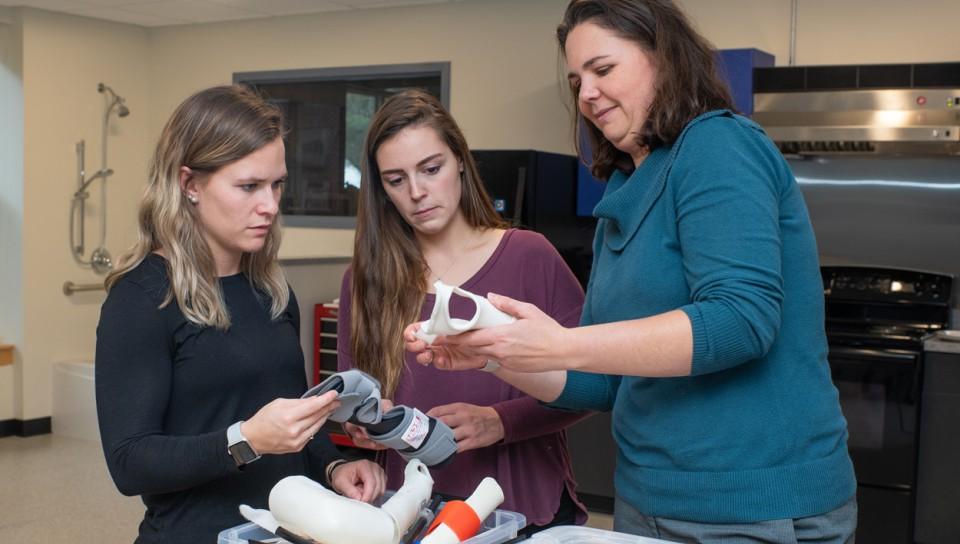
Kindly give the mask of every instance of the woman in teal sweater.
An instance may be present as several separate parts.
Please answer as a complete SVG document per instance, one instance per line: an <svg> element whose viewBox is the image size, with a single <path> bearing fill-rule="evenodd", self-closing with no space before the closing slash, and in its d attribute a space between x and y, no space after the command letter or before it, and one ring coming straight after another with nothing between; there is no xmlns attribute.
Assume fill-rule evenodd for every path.
<svg viewBox="0 0 960 544"><path fill-rule="evenodd" d="M669 0L572 0L557 33L579 114L576 121L590 135L593 173L609 183L593 214L599 219L594 246L594 261L580 328L565 329L532 306L491 294L491 302L519 319L513 324L437 340L430 349L413 336L417 323L405 330L407 345L421 363L452 369L483 367L490 359L501 363L496 375L534 396L564 409L613 410L613 432L617 445L615 529L677 541L852 542L856 523L855 479L846 444L846 426L827 363L822 288L814 236L802 196L786 162L757 125L731 112L728 91L715 72L713 50Z"/></svg>

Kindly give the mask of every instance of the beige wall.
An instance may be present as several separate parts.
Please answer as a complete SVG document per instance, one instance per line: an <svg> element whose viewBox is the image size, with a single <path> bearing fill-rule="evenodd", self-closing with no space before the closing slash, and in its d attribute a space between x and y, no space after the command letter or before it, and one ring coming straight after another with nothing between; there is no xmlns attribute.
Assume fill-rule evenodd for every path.
<svg viewBox="0 0 960 544"><path fill-rule="evenodd" d="M305 359L305 364L308 374L312 373L313 359L313 313L315 304L331 301L339 296L339 292L343 275L348 265L348 261L344 259L338 259L320 264L288 264L284 266L287 279L297 297L300 308L301 326L301 345Z"/></svg>
<svg viewBox="0 0 960 544"><path fill-rule="evenodd" d="M452 62L451 108L474 147L528 147L534 143L548 150L568 150L565 120L557 118L558 89L554 62L556 54L552 33L565 0L489 0L314 15L205 25L160 28L150 33L151 86L156 94L152 122L156 129L176 104L189 93L204 86L232 81L232 72L438 61Z"/></svg>
<svg viewBox="0 0 960 544"><path fill-rule="evenodd" d="M89 294L66 298L59 291L64 280L83 282L100 279L73 263L67 248L67 208L74 183L74 143L86 138L88 168L98 168L102 97L96 94L96 82L105 81L127 97L132 115L113 122L109 165L118 172L108 184L110 225L107 245L115 255L134 240L134 216L149 153L161 126L176 104L198 88L231 81L232 72L437 61L452 62L451 108L475 148L533 148L564 152L570 151L567 114L561 103L553 31L567 0L473 0L466 2L149 29L23 9L23 85L25 114L22 263L23 344L18 355L18 378L9 367L0 368L0 421L12 410L13 417L29 419L51 414L50 363L59 360L93 357L95 325L103 294ZM911 3L889 0L799 0L797 39L797 64L929 62L960 60L960 40L955 39L955 0L919 0ZM775 54L779 65L788 61L790 0L682 0L701 32L722 48L756 47ZM335 297L343 264L288 266L306 318L312 304ZM288 231L283 256L299 258L350 254L351 232L297 229ZM89 222L90 243L96 245L97 223Z"/></svg>
<svg viewBox="0 0 960 544"><path fill-rule="evenodd" d="M798 0L797 17L796 65L943 62L960 60L960 48L956 22L957 0L919 0L911 2L900 0ZM679 0L702 33L720 48L755 47L776 55L777 65L787 65L789 57L790 0Z"/></svg>
<svg viewBox="0 0 960 544"><path fill-rule="evenodd" d="M131 114L122 120L113 117L108 145L108 163L116 172L107 182L108 208L108 234L106 245L114 255L134 241L134 204L141 194L147 154L148 52L147 30L139 27L60 15L38 10L22 10L24 111L23 256L22 264L24 321L21 354L23 399L15 409L20 420L48 416L51 412L51 363L71 359L92 360L96 324L103 293L90 293L65 297L60 288L66 280L85 283L103 280L74 262L68 248L68 214L70 197L76 186L76 141L86 139L86 163L88 173L101 167L101 127L105 105L104 96L97 92L98 81L107 83L127 98ZM88 252L99 244L100 181L93 184L88 208L87 239Z"/></svg>

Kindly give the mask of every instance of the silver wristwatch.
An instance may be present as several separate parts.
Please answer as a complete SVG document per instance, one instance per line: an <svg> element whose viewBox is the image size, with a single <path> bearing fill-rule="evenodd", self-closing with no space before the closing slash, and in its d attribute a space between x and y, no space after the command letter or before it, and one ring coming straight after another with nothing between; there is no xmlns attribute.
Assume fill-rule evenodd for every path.
<svg viewBox="0 0 960 544"><path fill-rule="evenodd" d="M227 451L238 467L242 468L246 465L255 461L261 457L254 449L243 435L240 428L243 421L241 420L230 426L227 430Z"/></svg>

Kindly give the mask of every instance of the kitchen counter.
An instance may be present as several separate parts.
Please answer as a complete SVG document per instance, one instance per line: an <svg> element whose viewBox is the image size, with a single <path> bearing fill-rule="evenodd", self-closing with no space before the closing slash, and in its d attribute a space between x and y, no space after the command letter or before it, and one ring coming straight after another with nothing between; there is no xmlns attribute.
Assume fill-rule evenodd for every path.
<svg viewBox="0 0 960 544"><path fill-rule="evenodd" d="M947 331L940 331L929 337L924 342L924 351L928 352L945 353L953 353L960 354L960 330L951 330Z"/></svg>
<svg viewBox="0 0 960 544"><path fill-rule="evenodd" d="M923 385L921 401L915 506L916 510L913 541L925 544L955 544L960 534L960 518L956 514L960 498L960 464L956 463L960 455L960 435L956 431L960 422L960 343L955 336L959 331L942 331L924 341Z"/></svg>

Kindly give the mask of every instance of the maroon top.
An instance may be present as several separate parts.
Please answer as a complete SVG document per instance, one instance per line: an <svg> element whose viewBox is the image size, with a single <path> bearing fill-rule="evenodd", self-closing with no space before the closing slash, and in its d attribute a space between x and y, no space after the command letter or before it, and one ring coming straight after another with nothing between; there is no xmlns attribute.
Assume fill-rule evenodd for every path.
<svg viewBox="0 0 960 544"><path fill-rule="evenodd" d="M550 409L489 373L474 370L453 372L422 366L408 352L405 369L393 398L394 402L427 411L434 407L459 402L494 407L500 416L505 432L504 439L498 444L457 454L452 463L442 468L431 470L437 492L464 497L469 496L484 477L493 476L504 490L505 501L500 508L523 513L529 524L542 525L549 523L557 512L564 486L577 505L577 524L586 521L586 509L577 499L564 428L585 417L584 413L574 413ZM552 245L539 233L511 229L506 232L494 253L479 271L459 287L482 296L492 292L534 304L561 324L569 327L578 325L583 301L583 292L578 282ZM349 268L342 283L338 321L338 368L345 371L353 366L350 332L351 291ZM385 457L388 489L396 489L402 484L405 463L397 453L389 450ZM474 313L474 304L455 295L451 301L451 316L468 319ZM429 319L436 295L427 293L420 317L421 321Z"/></svg>

